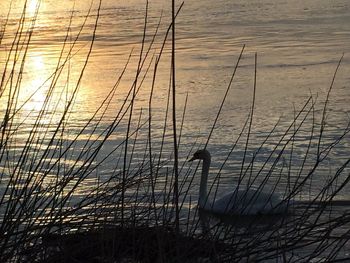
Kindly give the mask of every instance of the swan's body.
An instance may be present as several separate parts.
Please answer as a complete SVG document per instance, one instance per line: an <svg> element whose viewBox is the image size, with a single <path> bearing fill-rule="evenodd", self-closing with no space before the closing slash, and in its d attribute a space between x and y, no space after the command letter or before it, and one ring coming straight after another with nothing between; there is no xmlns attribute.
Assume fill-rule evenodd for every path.
<svg viewBox="0 0 350 263"><path fill-rule="evenodd" d="M217 214L230 215L247 215L270 214L283 214L287 213L288 207L288 203L282 200L276 193L264 192L257 189L239 189L229 193L219 199L212 201L207 200L207 182L211 158L210 153L204 149L196 152L190 160L191 161L198 159L203 160L202 172L200 184L199 201L199 208Z"/></svg>

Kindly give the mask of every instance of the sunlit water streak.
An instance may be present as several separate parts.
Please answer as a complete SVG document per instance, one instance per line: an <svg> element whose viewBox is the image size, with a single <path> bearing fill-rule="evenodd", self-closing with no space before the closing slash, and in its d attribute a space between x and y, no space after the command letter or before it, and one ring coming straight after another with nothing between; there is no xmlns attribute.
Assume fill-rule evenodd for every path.
<svg viewBox="0 0 350 263"><path fill-rule="evenodd" d="M191 0L186 2L178 18L177 27L177 80L179 117L187 92L189 99L180 150L180 162L184 162L194 141L203 143L211 127L242 45L246 43L246 51L209 147L213 156L213 173L217 172L243 126L251 108L254 73L254 53L258 51L257 99L251 138L249 144L247 158L250 160L276 122L282 116L281 124L271 139L261 149L262 154L256 157L255 169L262 165L278 140L278 134L283 134L293 117L310 95L318 96L319 103L316 107L316 113L319 117L337 63L343 52L349 52L350 6L346 1L276 1L272 0L256 1L199 1ZM76 142L63 159L68 169L88 138L99 140L99 133L103 134L120 107L135 75L142 36L145 6L143 1L135 0L126 2L104 1L93 51L77 96L73 99L76 105L70 109L64 127L67 132L63 137L59 149L63 149L72 140ZM73 8L74 13L69 40L71 45L83 22L89 5L79 0L74 7L72 1L42 1L26 61L19 101L19 106L28 99L20 113L16 132L17 148L10 156L16 156L28 135L38 113L42 109L66 34ZM67 105L70 94L74 89L87 54L94 20L89 19L68 63L56 85L61 88L45 109L45 117L40 119L42 127L36 131L33 153L44 148L47 138L61 119L62 105ZM349 56L345 55L332 92L327 120L328 125L324 137L326 143L333 141L348 122L349 80ZM154 120L153 133L156 153L161 140L169 77L169 44L160 64L153 108ZM83 125L89 120L116 81L127 60L132 48L135 48L130 64L107 113L97 131L92 123L78 138L74 137ZM159 50L162 38L170 20L169 7L164 1L150 1L148 36L145 42L149 43L163 9L163 16L160 31L154 50ZM244 153L244 140L242 140L223 171L223 185L230 188L241 168L240 162ZM0 51L2 68L12 38L11 30L16 28L21 5L17 3L13 8ZM349 136L340 144L330 164L320 171L320 177L325 178L348 157ZM141 122L146 121L151 75L146 78L135 105L136 112L133 121L133 130L137 126L138 114L142 107L144 112ZM301 164L310 136L310 125L296 137L293 161L296 167ZM101 159L124 139L126 121L124 120L101 150ZM135 164L142 159L148 131L142 130L137 139ZM101 174L109 175L115 172L117 154L113 154L99 170ZM28 18L35 12L35 1L29 2ZM8 5L2 1L1 9L5 18ZM171 134L167 134L166 143L171 146ZM325 182L319 177L316 189ZM50 158L49 162L55 162L57 157ZM192 194L196 196L196 186ZM345 199L349 194L343 193Z"/></svg>

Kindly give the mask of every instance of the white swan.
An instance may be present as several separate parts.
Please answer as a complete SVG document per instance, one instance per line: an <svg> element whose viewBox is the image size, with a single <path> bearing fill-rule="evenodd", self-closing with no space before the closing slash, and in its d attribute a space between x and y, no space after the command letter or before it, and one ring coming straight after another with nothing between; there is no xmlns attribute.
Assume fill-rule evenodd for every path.
<svg viewBox="0 0 350 263"><path fill-rule="evenodd" d="M224 215L257 215L261 214L265 215L280 214L286 214L288 211L289 202L283 201L281 200L280 196L275 193L264 192L257 189L242 189L236 190L227 194L221 198L212 202L208 201L207 192L207 182L210 164L211 162L211 155L207 150L203 149L204 150L198 150L189 161L192 161L198 159L203 160L202 172L200 184L199 197L199 203L198 201L199 208L215 214Z"/></svg>

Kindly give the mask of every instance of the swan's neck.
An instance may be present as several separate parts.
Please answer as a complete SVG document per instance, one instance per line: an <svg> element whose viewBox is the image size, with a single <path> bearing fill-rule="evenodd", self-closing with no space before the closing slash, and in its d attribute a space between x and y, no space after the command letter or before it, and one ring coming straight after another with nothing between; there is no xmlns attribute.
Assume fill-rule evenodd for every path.
<svg viewBox="0 0 350 263"><path fill-rule="evenodd" d="M211 162L210 157L208 158L203 159L202 173L201 177L199 195L199 206L200 208L204 208L207 202L207 182L209 171L210 164Z"/></svg>

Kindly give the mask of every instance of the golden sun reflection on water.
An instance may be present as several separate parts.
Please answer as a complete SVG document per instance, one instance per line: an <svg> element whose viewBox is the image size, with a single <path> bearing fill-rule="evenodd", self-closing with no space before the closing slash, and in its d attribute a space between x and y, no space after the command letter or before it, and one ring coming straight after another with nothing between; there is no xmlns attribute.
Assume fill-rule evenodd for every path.
<svg viewBox="0 0 350 263"><path fill-rule="evenodd" d="M27 9L27 13L31 16L33 16L34 15L36 11L39 6L40 2L40 0L29 0L28 2Z"/></svg>
<svg viewBox="0 0 350 263"><path fill-rule="evenodd" d="M46 62L44 56L40 53L35 53L28 57L27 65L29 70L28 75L26 79L24 92L22 93L21 100L25 102L24 107L25 110L34 111L38 111L42 109L46 97L45 92L46 88L44 84L47 77Z"/></svg>
<svg viewBox="0 0 350 263"><path fill-rule="evenodd" d="M45 65L43 56L40 54L36 55L31 58L31 63L37 71L41 71L45 69Z"/></svg>

